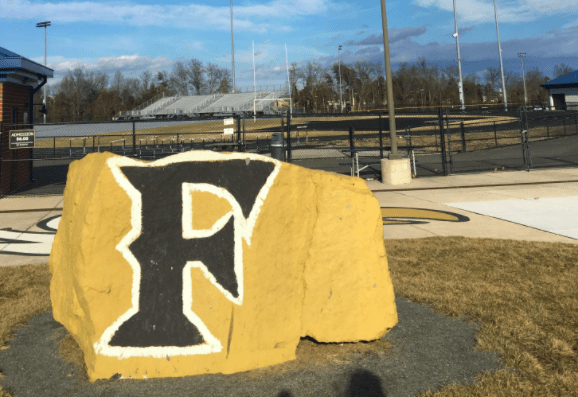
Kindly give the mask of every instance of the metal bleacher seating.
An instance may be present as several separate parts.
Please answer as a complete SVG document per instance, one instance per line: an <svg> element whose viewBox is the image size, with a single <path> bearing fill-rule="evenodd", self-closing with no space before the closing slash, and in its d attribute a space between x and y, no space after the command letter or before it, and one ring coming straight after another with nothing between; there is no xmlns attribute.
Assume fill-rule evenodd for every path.
<svg viewBox="0 0 578 397"><path fill-rule="evenodd" d="M127 112L134 116L143 116L147 117L154 116L168 117L191 116L202 114L228 113L235 112L251 112L254 110L258 112L263 112L271 108L278 98L286 98L289 94L285 91L263 91L255 93L256 92L228 94L217 93L208 95L182 96L165 97L147 106L143 110Z"/></svg>

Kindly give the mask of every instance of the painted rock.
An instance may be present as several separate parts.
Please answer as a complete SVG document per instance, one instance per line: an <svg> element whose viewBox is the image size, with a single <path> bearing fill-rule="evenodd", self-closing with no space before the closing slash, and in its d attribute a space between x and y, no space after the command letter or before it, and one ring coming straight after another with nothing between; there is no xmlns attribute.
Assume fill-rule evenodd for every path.
<svg viewBox="0 0 578 397"><path fill-rule="evenodd" d="M54 318L65 326L81 347L91 381L118 375L127 378L173 377L209 373L233 373L293 360L300 337L309 336L321 342L343 342L379 339L398 322L383 240L380 205L363 180L299 167L254 154L223 154L199 151L179 154L149 163L107 153L91 154L71 164L64 194L64 210L50 255L51 295Z"/></svg>

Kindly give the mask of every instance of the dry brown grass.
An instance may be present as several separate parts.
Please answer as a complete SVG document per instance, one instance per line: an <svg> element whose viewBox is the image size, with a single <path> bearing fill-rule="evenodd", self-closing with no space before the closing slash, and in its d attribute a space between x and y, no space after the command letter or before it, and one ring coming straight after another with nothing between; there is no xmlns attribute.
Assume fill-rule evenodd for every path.
<svg viewBox="0 0 578 397"><path fill-rule="evenodd" d="M0 267L0 351L9 347L5 344L11 337L12 333L17 327L25 324L27 320L36 315L47 311L51 309L49 290L50 276L47 263L39 265L33 265L14 267ZM0 397L10 397L10 395L0 387Z"/></svg>
<svg viewBox="0 0 578 397"><path fill-rule="evenodd" d="M452 237L438 237L422 239L385 240L390 270L396 294L414 302L431 304L436 311L448 316L468 318L481 324L477 332L477 349L500 353L502 365L514 370L479 375L475 384L466 386L448 385L436 393L426 392L419 397L512 396L578 396L578 246L570 244ZM48 290L50 276L46 264L14 268L0 268L0 309L4 316L0 320L0 346L4 346L13 330L34 315L50 309ZM319 344L304 338L298 346L296 361L248 372L249 377L263 377L275 372L292 371L309 367L343 365L366 355L377 354L386 359L391 345L384 341L344 344ZM83 368L82 353L73 338L67 335L62 341L59 351L71 363ZM0 390L0 397L10 397L7 393Z"/></svg>
<svg viewBox="0 0 578 397"><path fill-rule="evenodd" d="M405 297L414 302L431 304L435 310L447 316L458 317L464 316L483 325L476 333L478 343L476 349L501 353L501 363L516 371L481 375L478 383L470 386L449 385L436 394L427 393L422 396L516 396L547 395L569 396L578 394L578 247L570 244L452 237L400 240L386 240L386 248L396 295Z"/></svg>

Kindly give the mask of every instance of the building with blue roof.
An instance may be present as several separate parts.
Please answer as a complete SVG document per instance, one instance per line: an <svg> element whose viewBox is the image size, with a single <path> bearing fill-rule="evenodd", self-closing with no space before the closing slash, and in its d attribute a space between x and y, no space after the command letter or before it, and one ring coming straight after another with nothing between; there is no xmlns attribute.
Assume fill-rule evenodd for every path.
<svg viewBox="0 0 578 397"><path fill-rule="evenodd" d="M578 110L578 70L565 75L540 85L548 90L549 104L553 110L562 110L566 109L571 110Z"/></svg>
<svg viewBox="0 0 578 397"><path fill-rule="evenodd" d="M32 178L32 148L18 149L10 148L10 131L25 129L32 129L34 125L34 94L39 91L54 74L53 70L4 48L0 46L0 197L3 195L23 187L30 183Z"/></svg>

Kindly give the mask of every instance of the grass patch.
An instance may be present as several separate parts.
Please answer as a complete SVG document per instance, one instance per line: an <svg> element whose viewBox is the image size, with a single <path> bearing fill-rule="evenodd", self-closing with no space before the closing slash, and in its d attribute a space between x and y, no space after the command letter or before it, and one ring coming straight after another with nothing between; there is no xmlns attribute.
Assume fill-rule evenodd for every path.
<svg viewBox="0 0 578 397"><path fill-rule="evenodd" d="M572 244L452 237L436 237L420 239L385 240L390 270L396 295L405 297L413 302L429 304L438 312L451 317L465 317L482 325L477 332L477 349L498 352L503 365L514 371L479 374L474 385L447 385L437 393L425 392L421 397L499 396L578 395L578 246ZM49 275L47 264L12 268L0 268L0 309L4 315L0 319L0 346L4 346L12 331L31 317L50 309L49 290ZM247 372L250 377L263 377L273 373L303 369L309 366L325 366L344 365L366 355L377 354L386 359L391 345L384 341L367 343L319 344L305 337L298 346L296 361ZM80 367L84 366L82 352L69 334L62 340L59 351L68 361ZM0 390L0 397L10 397L6 392Z"/></svg>
<svg viewBox="0 0 578 397"><path fill-rule="evenodd" d="M483 396L578 395L578 247L572 244L453 237L437 238L386 240L387 255L396 295L405 297L414 302L431 304L435 310L447 316L458 317L464 316L483 325L476 333L478 344L475 349L499 352L504 365L516 372L478 375L479 382L470 386L448 385L436 394L426 393L421 396Z"/></svg>
<svg viewBox="0 0 578 397"><path fill-rule="evenodd" d="M8 348L6 343L10 340L13 331L18 327L25 324L32 317L52 309L49 291L50 275L47 263L39 265L33 265L14 267L0 267L0 350L4 350ZM11 397L8 393L0 387L0 397ZM3 376L0 366L0 377Z"/></svg>

